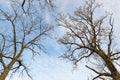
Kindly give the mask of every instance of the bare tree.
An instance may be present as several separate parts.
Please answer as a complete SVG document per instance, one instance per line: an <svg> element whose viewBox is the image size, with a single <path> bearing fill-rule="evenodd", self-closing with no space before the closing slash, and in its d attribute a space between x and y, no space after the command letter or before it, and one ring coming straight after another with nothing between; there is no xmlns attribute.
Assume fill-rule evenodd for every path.
<svg viewBox="0 0 120 80"><path fill-rule="evenodd" d="M66 31L65 32L64 37L60 38L58 41L66 46L67 46L68 52L69 53L65 53L62 57L63 57L71 61L76 65L81 61L85 59L86 60L89 62L90 62L90 64L86 64L86 67L96 73L97 77L96 75L92 80L97 80L95 79L104 80L120 80L120 73L118 69L120 64L119 62L120 56L120 51L114 48L113 45L114 41L113 34L113 19L110 13L109 16L106 12L104 15L103 12L100 14L96 12L100 12L100 4L98 4L94 1L96 0L90 0L86 2L84 6L82 6L75 11L74 14L75 15L68 16L62 15L62 14L58 16L58 24L63 27L64 27ZM101 16L102 13L104 16Z"/></svg>
<svg viewBox="0 0 120 80"><path fill-rule="evenodd" d="M22 59L24 56L22 55L29 55L31 52L33 56L37 54L40 54L41 51L44 51L44 48L42 44L43 39L47 36L49 32L52 28L53 27L48 24L47 24L43 17L40 16L43 16L42 7L41 9L40 1L42 4L42 1L40 0L24 0L21 2L22 0L9 0L10 2L10 6L6 7L8 8L7 10L4 8L0 8L0 24L1 22L0 31L0 80L5 80L8 75L10 72L14 73L19 70L21 70L22 73L26 72L28 76L32 79L32 78L28 72L28 68L27 66ZM43 0L43 3L48 5L52 5L51 0ZM46 2L49 1L51 2ZM47 3L44 3L45 2Z"/></svg>

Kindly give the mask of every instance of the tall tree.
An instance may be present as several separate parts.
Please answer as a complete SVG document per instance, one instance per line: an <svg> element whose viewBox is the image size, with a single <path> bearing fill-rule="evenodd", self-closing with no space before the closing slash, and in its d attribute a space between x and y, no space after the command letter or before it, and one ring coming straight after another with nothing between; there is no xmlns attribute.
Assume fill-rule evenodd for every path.
<svg viewBox="0 0 120 80"><path fill-rule="evenodd" d="M14 0L9 0L9 4L10 3L7 7L8 8L6 11L6 6L0 8L0 25L1 23L0 30L0 80L5 80L8 75L10 72L14 73L18 71L18 70L22 70L20 71L23 72L25 71L30 78L32 79L32 78L28 72L28 68L27 66L22 59L25 57L22 55L29 55L31 52L33 56L36 54L40 54L41 49L43 51L44 49L42 43L43 40L42 39L47 36L47 35L52 28L49 24L48 25L44 19L44 18L42 10L44 11L44 10L47 4L48 6L47 7L53 7L52 4L51 0ZM43 7L44 5L44 9Z"/></svg>
<svg viewBox="0 0 120 80"><path fill-rule="evenodd" d="M90 0L88 1L74 12L74 15L67 16L63 15L62 14L58 16L58 24L63 27L64 27L66 31L63 37L59 39L59 42L67 46L68 52L63 55L63 57L71 61L76 65L81 61L84 60L84 61L86 60L91 64L86 64L86 67L96 73L97 77L96 75L92 80L102 79L103 80L120 80L120 73L118 69L120 66L117 65L120 65L119 61L120 57L120 51L114 48L113 46L114 42L113 31L114 25L112 16L105 13L104 15L102 11L100 15L100 5L95 2L95 0ZM104 16L101 16L102 13Z"/></svg>

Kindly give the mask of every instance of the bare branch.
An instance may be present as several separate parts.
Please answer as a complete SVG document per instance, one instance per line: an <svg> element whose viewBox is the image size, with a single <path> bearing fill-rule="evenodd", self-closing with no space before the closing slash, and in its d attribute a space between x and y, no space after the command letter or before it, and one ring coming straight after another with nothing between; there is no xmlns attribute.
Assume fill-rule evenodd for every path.
<svg viewBox="0 0 120 80"><path fill-rule="evenodd" d="M86 66L88 68L95 72L95 73L99 75L92 79L94 80L98 78L100 79L100 78L104 80L104 77L108 77L114 80L118 80L119 77L120 79L120 74L118 70L118 67L117 69L115 64L114 66L114 61L118 61L120 58L120 52L111 49L113 42L113 29L114 25L112 18L112 16L111 15L109 19L107 16L108 15L96 17L96 9L99 8L100 5L95 2L95 0L90 0L86 2L84 6L83 5L74 12L76 14L74 15L70 15L66 16L64 15L60 15L58 18L59 26L63 27L66 29L67 29L63 37L59 40L62 44L66 45L66 46L68 50L68 54L67 55L66 53L64 58L66 58L73 62L75 64L81 61L85 58L90 58L90 61L97 63L96 59L98 58L101 62L100 64L101 68L100 69L103 69L103 67L105 67L104 70L103 70L100 72L98 72L99 69L94 69L90 67ZM106 21L107 19L108 21L108 22ZM92 55L93 57L90 56ZM99 65L94 65L97 66Z"/></svg>
<svg viewBox="0 0 120 80"><path fill-rule="evenodd" d="M87 68L98 74L98 76L94 78L93 79L93 80L101 76L106 76L111 77L111 74L107 73L103 73L99 72L96 70L86 65Z"/></svg>
<svg viewBox="0 0 120 80"><path fill-rule="evenodd" d="M2 32L0 32L0 62L1 66L0 71L2 71L0 76L0 80L5 80L8 75L10 71L14 73L13 74L17 72L19 70L23 70L23 72L25 71L29 78L30 77L32 80L32 76L28 73L28 69L27 64L23 64L24 61L19 60L24 56L22 56L26 50L30 51L34 54L29 56L33 56L36 54L40 54L40 50L39 52L38 49L45 52L44 49L44 45L43 45L41 40L45 37L48 36L48 33L53 27L47 24L47 22L43 19L45 18L40 15L44 13L41 13L43 9L45 9L49 10L45 7L53 7L53 3L52 0L10 0L10 8L9 6L10 11L6 11L5 8L0 9L0 15L2 16L0 20L3 24L2 23L3 27L5 25L3 28L3 32L1 29ZM40 8L40 10L36 9L36 7L42 7L40 6L44 6L44 8ZM36 2L40 2L44 4L40 5L38 5L40 4ZM6 25L7 23L7 27Z"/></svg>
<svg viewBox="0 0 120 80"><path fill-rule="evenodd" d="M111 27L111 29L109 33L109 37L108 50L108 55L110 58L111 54L111 48L112 40L113 28L113 22L111 20L112 17L110 15L110 19L109 23Z"/></svg>

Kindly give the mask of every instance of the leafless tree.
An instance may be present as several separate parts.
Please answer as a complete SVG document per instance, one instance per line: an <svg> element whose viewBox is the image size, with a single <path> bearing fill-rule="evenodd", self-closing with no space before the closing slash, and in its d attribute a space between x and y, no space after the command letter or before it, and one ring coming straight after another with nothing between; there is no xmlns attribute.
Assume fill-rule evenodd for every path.
<svg viewBox="0 0 120 80"><path fill-rule="evenodd" d="M88 61L86 62L90 64L86 64L86 67L96 73L97 77L96 75L92 80L120 80L120 72L118 68L120 68L118 65L120 65L119 61L120 57L120 51L116 49L113 47L114 43L113 28L114 28L113 24L114 19L113 21L112 15L105 12L105 14L104 15L102 10L100 14L100 4L99 4L94 0L90 0L88 1L74 12L74 15L66 16L62 14L59 15L57 19L58 19L58 24L66 29L65 33L63 37L59 39L59 42L67 46L68 52L69 53L65 53L62 57L63 57L71 61L76 65L81 61L84 60L84 63L86 59ZM105 16L101 16L101 14L103 15Z"/></svg>
<svg viewBox="0 0 120 80"><path fill-rule="evenodd" d="M26 64L25 65L23 58L25 57L22 55L28 55L31 53L33 56L37 54L40 54L41 51L44 51L44 48L42 42L44 38L45 37L47 36L49 32L52 28L53 27L46 23L46 22L44 19L42 9L40 3L48 5L52 5L51 0L44 0L46 1L38 0L9 0L10 4L10 7L8 4L7 11L4 7L0 8L0 45L0 80L5 80L8 75L10 72L14 73L19 70L21 70L22 73L26 72L28 76L32 79L28 71L28 68ZM47 2L48 1L50 2Z"/></svg>

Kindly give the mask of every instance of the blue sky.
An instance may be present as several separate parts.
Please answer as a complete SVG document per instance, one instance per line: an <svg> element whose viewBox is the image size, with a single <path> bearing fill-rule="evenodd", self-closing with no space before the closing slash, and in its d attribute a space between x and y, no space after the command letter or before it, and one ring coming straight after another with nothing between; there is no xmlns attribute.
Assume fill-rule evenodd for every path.
<svg viewBox="0 0 120 80"><path fill-rule="evenodd" d="M87 77L90 77L92 72L86 68L85 68L83 63L79 65L77 69L75 70L73 70L73 66L71 62L67 62L67 61L57 57L64 53L64 47L58 44L55 40L49 39L49 41L47 40L45 40L45 45L49 54L44 54L40 56L36 56L34 60L33 59L31 63L29 63L30 67L30 71L32 74L34 79L37 80L87 80ZM118 32L120 29L119 24L120 26L119 20L120 22L120 15L119 17L120 11L120 0L96 0L100 3L103 3L102 9L111 13L113 13L113 16L115 20L115 33L116 35L120 32ZM56 4L58 5L59 9L59 11L65 13L70 12L70 13L74 11L76 8L80 6L83 0L56 0ZM55 34L53 38L60 36L62 36L65 30L61 28L57 28L55 32L56 36ZM9 2L6 1L8 0L0 0L0 5L4 4L6 7L9 6ZM22 80L17 73L11 80ZM28 80L30 79L26 77L26 74L23 78L23 80ZM50 17L49 16L49 14L46 14L46 18ZM30 59L29 57L26 57L26 61L27 59L31 60ZM49 18L48 21L50 20ZM6 80L8 80L7 78Z"/></svg>

